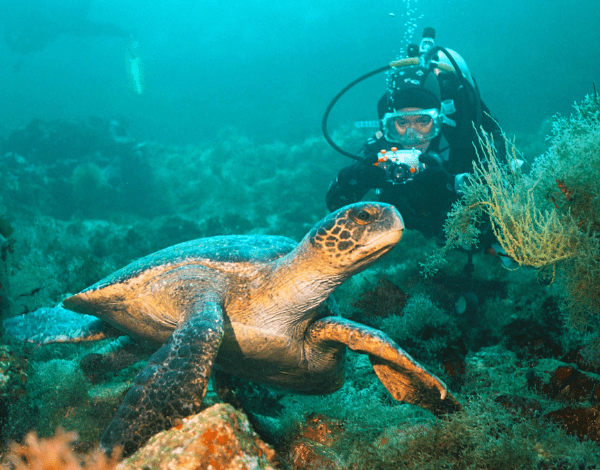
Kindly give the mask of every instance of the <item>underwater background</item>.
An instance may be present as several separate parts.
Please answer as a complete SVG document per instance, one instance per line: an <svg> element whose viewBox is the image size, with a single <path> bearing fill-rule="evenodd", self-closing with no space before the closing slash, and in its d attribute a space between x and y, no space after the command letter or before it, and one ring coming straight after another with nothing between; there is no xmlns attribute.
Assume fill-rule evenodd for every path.
<svg viewBox="0 0 600 470"><path fill-rule="evenodd" d="M126 118L135 137L169 143L197 143L215 137L226 126L233 126L246 135L266 142L280 140L289 143L320 132L320 117L329 100L346 84L364 73L387 64L405 50L408 41L418 41L424 27L431 26L437 30L437 42L462 54L479 84L484 99L507 132L538 132L542 121L556 113L569 113L571 104L585 95L600 68L596 56L600 15L594 1L548 2L542 6L532 1L503 0L491 5L475 0L426 0L394 1L304 2L235 1L197 2L192 0L156 1L65 0L54 2L31 0L19 3L43 10L50 5L68 11L75 4L89 4L88 19L115 24L138 38L146 91L140 96L133 95L125 72L127 41L113 37L77 37L65 34L25 57L17 74L12 69L21 56L1 42L2 71L0 78L3 100L0 127L4 133L34 118L85 118L91 115ZM349 105L335 110L340 123L375 117L374 103L381 93L384 77L379 75L348 95ZM4 10L18 9L10 0L2 0ZM19 21L18 10L14 20L5 13L6 22Z"/></svg>
<svg viewBox="0 0 600 470"><path fill-rule="evenodd" d="M586 95L594 96L600 69L597 52L600 11L594 1L565 2L447 0L318 2L158 1L0 0L2 32L29 42L31 50L19 50L0 40L0 307L3 318L57 305L64 297L77 292L137 258L182 241L220 234L277 234L299 239L326 213L325 194L330 181L350 161L330 148L320 132L322 113L336 93L355 78L405 55L407 43L419 41L424 26L437 29L436 43L457 50L466 61L494 117L530 163L548 151L554 116L569 116ZM410 230L388 258L344 284L336 294L343 316L382 329L428 369L442 378L466 408L451 422L436 422L425 413L391 401L364 357L350 355L347 385L330 397L274 396L257 388L245 392L279 410L277 417L265 416L261 437L274 445L283 468L596 468L600 463L600 381L596 330L573 328L562 308L560 288L529 268L507 271L497 258L476 254L473 290L479 298L479 310L469 318L454 314L454 300L463 289L465 253L450 253L451 262L436 276L424 277L421 266L434 249L433 242ZM58 426L79 432L79 450L91 449L111 418L123 392L145 362L133 353L100 363L89 358L110 351L108 344L23 345L3 334L0 346L0 449L34 429L42 436L52 436ZM369 133L354 127L354 121L376 119L376 102L385 89L384 73L355 86L333 109L328 126L335 141L352 152L360 147ZM305 440L316 419L332 432L334 444L323 450ZM304 460L294 457L299 435L304 441ZM112 25L111 33L93 34L93 25ZM589 171L598 171L596 154ZM591 132L577 138L592 142ZM589 119L597 124L597 106Z"/></svg>

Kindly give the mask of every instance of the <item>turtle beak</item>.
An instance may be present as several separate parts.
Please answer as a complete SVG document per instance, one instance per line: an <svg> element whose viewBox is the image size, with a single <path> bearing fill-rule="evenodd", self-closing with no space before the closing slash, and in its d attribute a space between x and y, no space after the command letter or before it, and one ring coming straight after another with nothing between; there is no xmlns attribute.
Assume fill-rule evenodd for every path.
<svg viewBox="0 0 600 470"><path fill-rule="evenodd" d="M382 247L378 252L382 250L389 251L401 240L405 226L402 218L397 209L393 206L389 205L382 211L380 219L379 226L377 230L382 234L370 242L368 246L379 245Z"/></svg>
<svg viewBox="0 0 600 470"><path fill-rule="evenodd" d="M391 206L386 207L382 213L382 217L387 217L390 221L390 226L389 230L393 232L398 230L400 233L399 238L396 243L399 241L405 228L405 226L401 215L395 207L390 205Z"/></svg>
<svg viewBox="0 0 600 470"><path fill-rule="evenodd" d="M367 244L360 246L360 250L365 254L356 265L359 270L364 269L389 252L398 244L402 237L404 229L404 224L402 218L396 208L390 205L384 209L378 222L377 227L372 227L380 234L371 239Z"/></svg>

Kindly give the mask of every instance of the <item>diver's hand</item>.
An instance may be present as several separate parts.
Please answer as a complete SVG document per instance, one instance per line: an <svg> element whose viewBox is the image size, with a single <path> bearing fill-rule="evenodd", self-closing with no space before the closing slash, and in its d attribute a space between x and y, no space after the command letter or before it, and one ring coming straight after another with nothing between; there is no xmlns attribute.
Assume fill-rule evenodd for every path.
<svg viewBox="0 0 600 470"><path fill-rule="evenodd" d="M419 157L420 162L425 165L425 169L417 173L414 178L415 181L432 188L446 188L454 191L454 175L452 175L443 167L441 158L436 153L422 153Z"/></svg>
<svg viewBox="0 0 600 470"><path fill-rule="evenodd" d="M329 210L333 211L345 205L359 201L371 188L380 187L385 183L386 175L384 170L375 166L366 159L341 169L338 175L330 185L326 195L326 204Z"/></svg>
<svg viewBox="0 0 600 470"><path fill-rule="evenodd" d="M365 158L364 160L344 168L340 171L338 179L342 185L355 186L359 188L373 188L382 187L386 180L386 171L374 165L374 161L369 158Z"/></svg>
<svg viewBox="0 0 600 470"><path fill-rule="evenodd" d="M382 187L385 183L387 179L387 174L385 170L375 165L374 163L377 162L377 156L374 158L367 158L359 163L361 173L364 180L369 186L371 188L378 188Z"/></svg>

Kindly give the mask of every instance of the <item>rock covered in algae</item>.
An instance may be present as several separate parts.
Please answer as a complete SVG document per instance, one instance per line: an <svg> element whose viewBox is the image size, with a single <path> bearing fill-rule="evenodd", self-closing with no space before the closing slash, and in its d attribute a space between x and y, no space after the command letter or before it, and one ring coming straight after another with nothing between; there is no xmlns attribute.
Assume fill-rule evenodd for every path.
<svg viewBox="0 0 600 470"><path fill-rule="evenodd" d="M275 452L257 436L251 427L246 416L228 404L216 404L200 413L183 419L173 427L152 437L145 446L118 466L120 470L147 468L155 468L185 470L190 469L255 470L268 470L278 468L275 458Z"/></svg>

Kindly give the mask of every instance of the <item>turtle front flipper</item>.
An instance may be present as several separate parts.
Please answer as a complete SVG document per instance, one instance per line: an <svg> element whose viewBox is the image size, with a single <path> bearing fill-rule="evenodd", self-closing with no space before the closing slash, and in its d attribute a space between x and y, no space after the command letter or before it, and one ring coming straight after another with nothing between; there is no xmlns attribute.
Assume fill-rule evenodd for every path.
<svg viewBox="0 0 600 470"><path fill-rule="evenodd" d="M114 418L101 438L101 445L109 452L116 446L121 447L125 456L134 452L154 434L172 426L174 420L199 412L205 395L212 368L223 334L223 312L220 300L215 297L198 300L181 320L171 336L150 358L146 367L135 377L132 387L127 393Z"/></svg>
<svg viewBox="0 0 600 470"><path fill-rule="evenodd" d="M340 317L326 317L314 323L307 331L307 338L316 344L331 342L343 343L356 352L368 354L372 365L378 377L393 397L397 400L413 404L428 410L437 415L454 412L461 408L459 403L449 391L444 383L434 375L428 372L416 362L383 332L351 321Z"/></svg>

